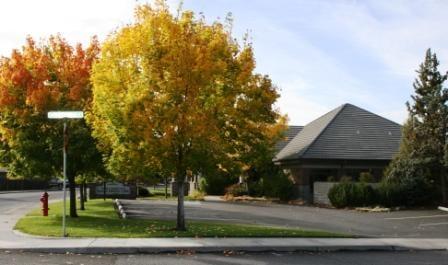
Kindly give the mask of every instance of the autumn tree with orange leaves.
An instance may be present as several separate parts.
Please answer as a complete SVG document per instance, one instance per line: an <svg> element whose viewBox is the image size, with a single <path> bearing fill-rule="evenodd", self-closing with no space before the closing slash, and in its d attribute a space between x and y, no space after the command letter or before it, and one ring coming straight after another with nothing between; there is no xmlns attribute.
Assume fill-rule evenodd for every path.
<svg viewBox="0 0 448 265"><path fill-rule="evenodd" d="M100 140L100 147L110 154L107 163L110 170L118 175L132 172L137 175L141 172L159 171L174 177L178 184L177 230L185 230L184 207L184 182L187 177L208 170L241 172L248 163L246 158L268 142L272 143L280 133L284 120L273 106L279 94L267 76L254 73L255 61L251 45L245 42L242 47L231 37L229 20L226 25L219 22L208 24L204 18L196 18L191 11L180 12L177 16L171 15L165 1L156 1L155 5L143 5L136 8L136 21L112 34L104 43L99 61L93 67L92 79L94 88L93 111L89 117L94 129L94 136Z"/></svg>
<svg viewBox="0 0 448 265"><path fill-rule="evenodd" d="M53 36L47 41L36 43L32 38L28 38L26 44L19 50L13 50L10 57L1 58L0 63L0 135L2 162L8 169L11 175L33 178L39 177L47 179L61 174L62 164L62 121L47 120L47 112L51 110L81 110L88 111L91 105L92 93L90 79L90 73L93 62L99 54L99 44L95 38L86 49L79 44L73 47L66 40L59 36ZM68 178L70 185L70 216L77 217L76 211L75 176L89 174L94 174L101 171L102 165L101 155L96 148L96 143L91 136L91 131L84 121L70 121L70 138Z"/></svg>

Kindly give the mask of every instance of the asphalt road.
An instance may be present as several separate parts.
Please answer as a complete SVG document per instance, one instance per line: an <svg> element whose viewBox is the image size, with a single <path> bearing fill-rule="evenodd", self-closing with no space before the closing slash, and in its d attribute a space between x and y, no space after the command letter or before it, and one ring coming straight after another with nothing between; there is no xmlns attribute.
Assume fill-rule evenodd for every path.
<svg viewBox="0 0 448 265"><path fill-rule="evenodd" d="M187 219L192 220L254 224L323 230L361 236L374 237L436 238L448 238L448 212L437 210L408 210L385 213L363 213L352 210L340 210L301 206L255 203L200 202L185 202ZM165 219L176 219L176 201L168 201L136 200L138 201L122 200L126 212L130 218Z"/></svg>
<svg viewBox="0 0 448 265"><path fill-rule="evenodd" d="M36 204L36 208L40 203L40 197L44 191L19 191L17 192L0 192L0 214L3 213L16 210L21 208L25 208L31 204ZM62 198L62 191L48 191L49 195L50 195L49 199L54 200Z"/></svg>
<svg viewBox="0 0 448 265"><path fill-rule="evenodd" d="M228 254L193 254L135 255L77 255L71 254L59 255L28 253L0 253L0 264L17 265L65 265L69 264L74 265L151 265L169 265L173 264L194 265L214 264L219 265L229 264L240 265L252 264L257 265L297 264L322 265L332 264L345 265L362 265L366 264L371 265L379 264L410 265L421 265L425 264L430 265L443 265L448 264L448 251L438 251L428 252L424 252L346 252L324 253L280 253L236 254L232 253Z"/></svg>
<svg viewBox="0 0 448 265"><path fill-rule="evenodd" d="M36 208L41 205L40 201L40 197L43 192L41 191L28 191L26 192L14 192L8 193L0 192L0 233L1 239L6 239L6 237L13 237L15 236L12 231L16 221L18 219L25 214L32 208ZM62 191L49 191L49 200L57 200L62 198Z"/></svg>
<svg viewBox="0 0 448 265"><path fill-rule="evenodd" d="M29 207L35 205L35 207L39 207L40 203L40 198L43 192L44 191L26 191L22 192L0 192L0 216L5 215L10 215L22 212L22 209L29 209ZM49 195L49 200L57 200L62 198L62 191L48 191Z"/></svg>

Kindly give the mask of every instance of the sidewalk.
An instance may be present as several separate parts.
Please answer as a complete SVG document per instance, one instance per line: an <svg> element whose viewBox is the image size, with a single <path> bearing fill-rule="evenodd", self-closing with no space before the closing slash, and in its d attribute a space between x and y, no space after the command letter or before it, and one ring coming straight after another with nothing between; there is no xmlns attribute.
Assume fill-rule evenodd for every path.
<svg viewBox="0 0 448 265"><path fill-rule="evenodd" d="M332 251L367 251L374 250L378 251L419 250L448 250L448 239L420 239L374 238L359 239L345 238L157 238L135 239L101 238L55 238L27 237L18 235L14 241L0 239L0 251L21 251L55 253L72 253L93 254L106 253L125 254L148 253L165 253L183 251L190 251L198 253L205 253L229 251L255 252L272 251L280 252L307 251L325 252Z"/></svg>

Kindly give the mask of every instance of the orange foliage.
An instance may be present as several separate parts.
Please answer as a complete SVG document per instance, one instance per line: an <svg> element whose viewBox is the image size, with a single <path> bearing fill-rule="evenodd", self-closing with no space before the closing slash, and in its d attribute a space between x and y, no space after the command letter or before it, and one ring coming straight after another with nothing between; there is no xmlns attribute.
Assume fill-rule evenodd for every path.
<svg viewBox="0 0 448 265"><path fill-rule="evenodd" d="M48 41L37 45L30 36L21 50L14 50L9 58L1 58L0 63L0 112L11 111L16 114L33 113L38 113L42 114L51 109L57 108L62 109L69 109L73 108L84 109L90 101L91 96L90 75L92 64L99 54L99 44L95 37L88 48L84 49L80 44L73 47L59 35L50 37Z"/></svg>

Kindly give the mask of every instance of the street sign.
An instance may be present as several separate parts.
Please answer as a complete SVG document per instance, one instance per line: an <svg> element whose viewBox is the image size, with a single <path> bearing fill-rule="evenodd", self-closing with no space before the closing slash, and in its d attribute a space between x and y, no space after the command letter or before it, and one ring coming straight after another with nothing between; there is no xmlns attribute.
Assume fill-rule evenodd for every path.
<svg viewBox="0 0 448 265"><path fill-rule="evenodd" d="M84 117L84 113L81 111L52 111L48 112L48 118L51 119L81 119Z"/></svg>
<svg viewBox="0 0 448 265"><path fill-rule="evenodd" d="M84 115L83 111L49 111L47 115L48 119L60 119L64 120L63 135L63 141L64 145L63 152L63 177L64 175L63 184L63 206L62 227L62 236L65 237L67 236L66 229L66 192L67 170L67 160L68 138L67 119L83 119Z"/></svg>

